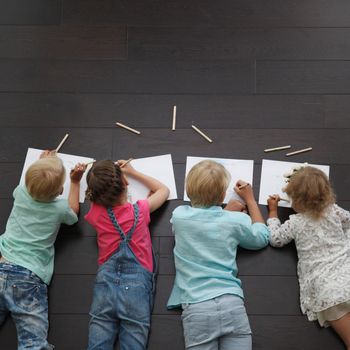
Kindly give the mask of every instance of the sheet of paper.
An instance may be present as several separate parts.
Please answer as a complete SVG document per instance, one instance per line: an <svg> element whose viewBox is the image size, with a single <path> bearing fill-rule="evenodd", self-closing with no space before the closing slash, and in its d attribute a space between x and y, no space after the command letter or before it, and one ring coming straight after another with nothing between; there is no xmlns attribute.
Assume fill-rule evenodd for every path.
<svg viewBox="0 0 350 350"><path fill-rule="evenodd" d="M278 194L282 198L289 199L286 193L282 192L282 188L286 186L286 179L283 174L290 172L293 167L304 164L304 163L287 162L283 161L265 160L265 158L262 162L262 167L260 187L259 198L259 204L266 205L268 197L273 194ZM329 177L330 167L326 165L308 164L321 170ZM291 203L284 201L279 201L279 207L291 207Z"/></svg>
<svg viewBox="0 0 350 350"><path fill-rule="evenodd" d="M165 154L167 155L156 156L144 158L135 159L131 161L131 165L137 170L145 174L153 177L158 180L164 184L168 187L170 191L169 200L173 199L177 199L177 193L174 174L171 154ZM149 194L149 189L141 183L130 177L128 179L129 184L128 189L128 195L129 201L134 203L138 200L147 198Z"/></svg>
<svg viewBox="0 0 350 350"><path fill-rule="evenodd" d="M236 199L243 201L236 193L233 189L236 183L240 179L246 181L252 185L253 181L253 172L254 160L226 159L218 158L196 157L188 156L186 163L186 177L192 167L201 161L206 160L212 160L217 162L223 165L231 175L231 179L224 201L225 204L231 199ZM185 188L184 193L184 201L191 201L188 197Z"/></svg>
<svg viewBox="0 0 350 350"><path fill-rule="evenodd" d="M72 168L78 163L88 163L94 160L93 158L82 157L78 156L60 153L57 153L57 156L61 159L66 170L66 179L64 185L64 189L63 194L57 197L67 199L68 197L70 186L70 179L69 175ZM25 174L30 165L40 158L40 156L43 150L31 148L28 149L23 169L20 181L20 184L25 184ZM80 203L83 203L85 199L85 192L87 188L86 175L88 170L91 165L89 165L82 178L80 184L80 194L79 199Z"/></svg>

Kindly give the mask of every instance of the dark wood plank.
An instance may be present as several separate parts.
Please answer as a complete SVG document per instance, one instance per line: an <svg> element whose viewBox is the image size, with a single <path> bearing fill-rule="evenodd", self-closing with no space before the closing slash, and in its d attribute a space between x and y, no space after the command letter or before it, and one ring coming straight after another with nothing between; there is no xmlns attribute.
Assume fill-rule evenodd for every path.
<svg viewBox="0 0 350 350"><path fill-rule="evenodd" d="M225 27L190 26L186 27L128 27L128 51L130 60L145 60L149 61L160 60L168 60L172 61L181 60L229 60L252 59L275 60L323 60L341 59L346 60L350 58L350 45L347 39L350 35L350 28L270 28L266 29L256 28L248 29Z"/></svg>
<svg viewBox="0 0 350 350"><path fill-rule="evenodd" d="M66 60L123 60L127 59L127 35L125 26L98 27L64 26L2 26L1 29L2 40L0 42L0 58L41 59Z"/></svg>
<svg viewBox="0 0 350 350"><path fill-rule="evenodd" d="M54 275L49 291L49 312L55 314L88 314L92 300L93 290L95 275Z"/></svg>
<svg viewBox="0 0 350 350"><path fill-rule="evenodd" d="M149 341L148 350L156 350L161 349L174 350L178 350L185 349L183 335L182 322L181 324L180 316L176 315L154 315L152 318L151 332Z"/></svg>
<svg viewBox="0 0 350 350"><path fill-rule="evenodd" d="M52 149L56 148L66 133L69 133L69 137L61 149L61 153L76 154L82 156L91 157L95 159L111 159L111 155L113 135L112 129L90 129L76 128L72 129L68 128L20 128L2 128L0 132L1 135L0 140L0 162L24 162L28 148L48 149Z"/></svg>
<svg viewBox="0 0 350 350"><path fill-rule="evenodd" d="M332 96L243 95L239 96L231 95L142 95L108 94L58 94L36 93L0 93L0 103L2 110L0 121L0 127L65 127L113 127L115 122L119 118L125 118L129 124L144 128L170 128L173 105L177 105L177 128L188 128L194 118L198 120L203 128L290 128L296 129L303 128L324 128L325 113L330 113L331 109L337 108L337 104L332 102ZM345 99L339 108L337 112L350 113L350 107L345 105Z"/></svg>
<svg viewBox="0 0 350 350"><path fill-rule="evenodd" d="M325 110L325 124L327 128L350 128L350 117L349 119L350 111L350 97L347 95L332 95L324 97L326 109Z"/></svg>
<svg viewBox="0 0 350 350"><path fill-rule="evenodd" d="M29 2L25 0L2 0L0 6L1 6L0 17L0 25L46 25L59 24L61 19L61 0L32 0Z"/></svg>
<svg viewBox="0 0 350 350"><path fill-rule="evenodd" d="M49 342L54 345L56 349L73 350L82 350L87 348L89 323L90 318L88 314L76 315L67 314L65 315L50 315L50 321Z"/></svg>
<svg viewBox="0 0 350 350"><path fill-rule="evenodd" d="M270 93L285 94L346 94L350 92L350 80L348 79L350 72L350 61L257 61L256 70L256 92L264 94Z"/></svg>
<svg viewBox="0 0 350 350"><path fill-rule="evenodd" d="M18 184L19 184L21 172L22 172L23 164L15 163L0 163L1 174L0 189L0 199L10 199L10 202L7 203L10 204L13 198L12 195L13 191ZM8 207L7 211L8 213L10 209Z"/></svg>
<svg viewBox="0 0 350 350"><path fill-rule="evenodd" d="M301 315L299 303L299 288L297 276L241 276L242 286L245 296L245 301L248 314L257 315Z"/></svg>
<svg viewBox="0 0 350 350"><path fill-rule="evenodd" d="M94 23L98 24L115 23L125 23L133 25L183 26L187 25L194 26L200 25L249 27L284 26L318 26L335 27L342 26L349 27L350 4L345 0L336 0L331 2L323 0L293 1L285 0L282 7L278 0L271 0L263 4L258 0L242 0L236 1L222 0L218 2L212 2L208 0L188 2L184 0L174 2L160 1L154 2L150 0L136 0L125 2L109 0L79 0L75 1L63 0L63 23Z"/></svg>
<svg viewBox="0 0 350 350"><path fill-rule="evenodd" d="M225 158L254 159L258 165L263 158L295 162L306 162L318 164L348 164L348 155L338 149L350 149L350 143L347 129L316 129L312 131L297 129L292 130L284 129L211 129L201 128L200 117L193 122L213 140L212 145L190 128L177 130L175 133L169 129L147 129L139 128L142 134L138 136L120 128L115 130L114 135L113 157L116 159L125 157L124 145L128 145L127 155L136 158L171 153L174 163L184 163L187 156L201 156ZM291 144L295 150L313 146L313 151L290 157L286 157L284 152L275 152L268 154L264 153L264 149L284 144ZM138 125L133 125L136 129ZM153 147L157 143L157 148Z"/></svg>
<svg viewBox="0 0 350 350"><path fill-rule="evenodd" d="M330 328L322 329L317 322L308 322L306 316L251 316L249 317L253 333L253 349L281 349L285 350L306 349L311 350L328 349L341 350L345 349L339 337Z"/></svg>
<svg viewBox="0 0 350 350"><path fill-rule="evenodd" d="M67 274L71 275L88 274L92 275L96 273L98 267L97 262L97 245L95 237L82 237L77 231L69 236L58 235L55 246L55 273L57 276L62 274L63 275Z"/></svg>
<svg viewBox="0 0 350 350"><path fill-rule="evenodd" d="M0 91L13 92L95 92L104 93L109 92L128 93L132 94L140 93L253 93L254 74L253 62L228 62L219 64L215 62L206 63L190 62L179 62L175 64L168 62L156 62L152 63L112 61L83 61L79 62L57 61L38 61L8 60L2 59L0 63L0 74L2 78L0 82Z"/></svg>

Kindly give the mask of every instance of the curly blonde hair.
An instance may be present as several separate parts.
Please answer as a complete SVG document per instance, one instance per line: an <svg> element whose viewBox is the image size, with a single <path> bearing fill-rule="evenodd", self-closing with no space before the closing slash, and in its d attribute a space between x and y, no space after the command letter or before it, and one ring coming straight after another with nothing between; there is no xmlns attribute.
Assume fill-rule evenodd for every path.
<svg viewBox="0 0 350 350"><path fill-rule="evenodd" d="M316 219L321 218L327 207L335 202L335 195L328 178L325 173L318 169L310 166L308 166L299 170L291 176L290 181L284 190L292 200L292 207L298 212L307 214Z"/></svg>
<svg viewBox="0 0 350 350"><path fill-rule="evenodd" d="M196 207L207 207L222 204L223 196L227 189L230 181L230 175L223 165L211 160L204 160L192 167L186 178L186 192L191 201L191 204Z"/></svg>
<svg viewBox="0 0 350 350"><path fill-rule="evenodd" d="M117 204L120 200L121 195L127 190L127 185L126 183L119 165L114 163L112 160L102 160L94 163L94 164L87 174L87 182L88 188L86 191L86 196L90 201L108 208Z"/></svg>

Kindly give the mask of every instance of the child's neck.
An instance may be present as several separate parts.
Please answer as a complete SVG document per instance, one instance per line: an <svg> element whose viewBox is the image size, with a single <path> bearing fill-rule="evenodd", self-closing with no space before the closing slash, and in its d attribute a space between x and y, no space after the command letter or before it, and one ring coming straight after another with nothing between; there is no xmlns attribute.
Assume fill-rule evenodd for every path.
<svg viewBox="0 0 350 350"><path fill-rule="evenodd" d="M123 205L127 203L128 203L127 191L126 191L122 194L121 194L116 203L115 206Z"/></svg>

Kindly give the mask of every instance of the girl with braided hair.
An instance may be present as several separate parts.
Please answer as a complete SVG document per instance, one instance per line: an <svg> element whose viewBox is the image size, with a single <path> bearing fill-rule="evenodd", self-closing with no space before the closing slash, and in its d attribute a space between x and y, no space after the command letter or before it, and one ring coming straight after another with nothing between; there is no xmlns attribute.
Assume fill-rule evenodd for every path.
<svg viewBox="0 0 350 350"><path fill-rule="evenodd" d="M120 350L145 350L147 344L155 284L155 265L149 228L150 218L150 213L159 208L167 199L169 195L169 189L159 181L137 171L129 164L122 160L115 163L110 160L103 160L95 163L86 176L88 187L86 194L91 203L91 207L85 218L96 229L99 252L98 262L99 266L96 278L90 315L89 337L88 350L113 350L115 341L119 339ZM147 199L138 201L134 204L129 203L127 199L128 176L135 178L150 189L151 194Z"/></svg>
<svg viewBox="0 0 350 350"><path fill-rule="evenodd" d="M307 315L309 321L318 320L321 326L332 326L345 343L348 350L350 350L350 242L350 213L335 204L335 197L327 176L320 170L309 165L293 172L287 185L284 190L292 200L292 207L298 214L292 215L282 226L277 214L279 195L272 195L268 201L269 217L267 222L270 230L270 245L277 247L281 247L294 240L298 254L298 275L300 287L300 302L302 312Z"/></svg>

